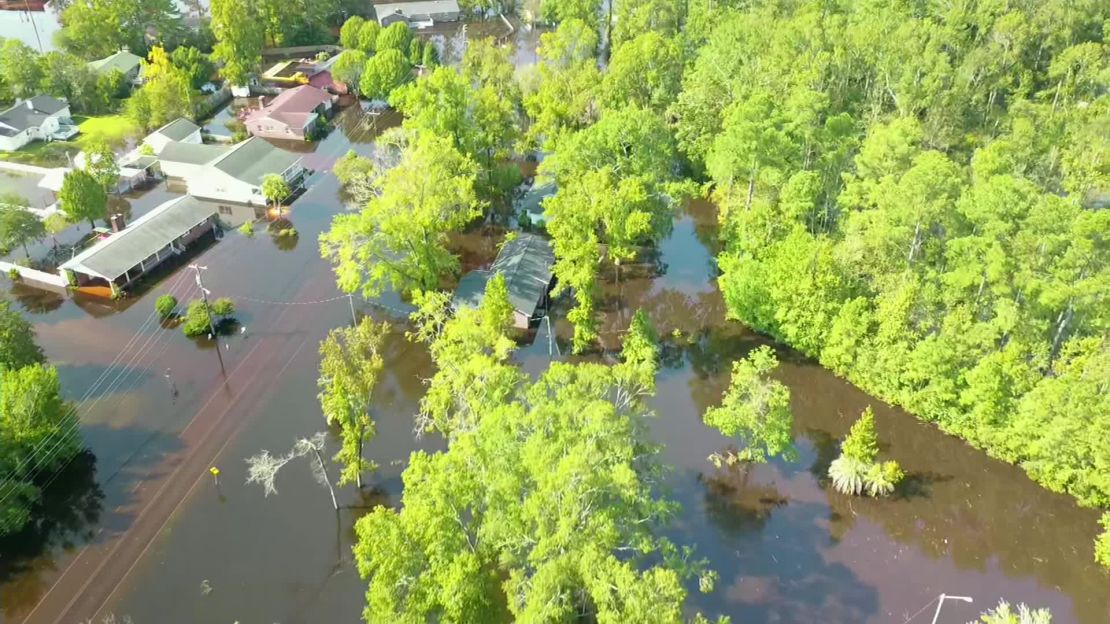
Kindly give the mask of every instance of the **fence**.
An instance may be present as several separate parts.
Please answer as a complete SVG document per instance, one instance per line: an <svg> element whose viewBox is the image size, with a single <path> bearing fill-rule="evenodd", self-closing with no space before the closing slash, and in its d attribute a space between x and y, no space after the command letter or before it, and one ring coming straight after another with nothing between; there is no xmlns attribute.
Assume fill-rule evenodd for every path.
<svg viewBox="0 0 1110 624"><path fill-rule="evenodd" d="M326 44L302 46L276 48L271 48L262 50L262 56L275 58L284 57L315 56L320 51L328 52L331 56L337 54L343 50L341 46Z"/></svg>
<svg viewBox="0 0 1110 624"><path fill-rule="evenodd" d="M60 274L47 273L28 267L21 266L16 264L0 261L0 269L5 275L11 272L13 269L19 273L22 279L65 290L67 286L66 280Z"/></svg>

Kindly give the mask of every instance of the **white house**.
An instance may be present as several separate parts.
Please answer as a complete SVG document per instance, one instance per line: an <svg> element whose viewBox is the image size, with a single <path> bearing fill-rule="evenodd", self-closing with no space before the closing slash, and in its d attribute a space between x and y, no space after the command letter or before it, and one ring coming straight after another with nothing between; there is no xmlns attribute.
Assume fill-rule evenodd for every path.
<svg viewBox="0 0 1110 624"><path fill-rule="evenodd" d="M77 134L77 129L71 121L69 105L64 100L40 95L24 101L18 101L11 107L0 113L0 151L14 151L35 140L65 140Z"/></svg>
<svg viewBox="0 0 1110 624"><path fill-rule="evenodd" d="M431 27L436 23L460 21L461 13L459 4L457 0L414 0L402 2L386 2L375 4L375 12L382 27L387 27L393 23L400 22L406 23L410 28L421 29Z"/></svg>
<svg viewBox="0 0 1110 624"><path fill-rule="evenodd" d="M267 201L261 191L262 180L269 174L280 174L293 189L299 185L304 174L300 155L277 148L260 138L252 138L230 147L171 142L165 145L159 157L162 171L167 177L179 179L185 183L188 193L199 198L253 205L265 205Z"/></svg>
<svg viewBox="0 0 1110 624"><path fill-rule="evenodd" d="M202 144L201 127L185 118L179 118L154 131L143 140L143 144L150 146L155 154L160 154L165 146L171 142L195 144Z"/></svg>

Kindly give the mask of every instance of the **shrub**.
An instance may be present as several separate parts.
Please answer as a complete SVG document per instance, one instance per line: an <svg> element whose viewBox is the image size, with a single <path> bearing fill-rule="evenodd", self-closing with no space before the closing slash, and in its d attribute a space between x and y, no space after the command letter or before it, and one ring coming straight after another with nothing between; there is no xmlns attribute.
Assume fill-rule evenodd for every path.
<svg viewBox="0 0 1110 624"><path fill-rule="evenodd" d="M1098 563L1110 570L1110 512L1105 512L1101 519L1100 523L1105 530L1095 541L1095 558Z"/></svg>
<svg viewBox="0 0 1110 624"><path fill-rule="evenodd" d="M156 299L155 304L155 309L156 311L162 319L167 319L172 316L176 309L179 301L172 295L168 294L163 294Z"/></svg>
<svg viewBox="0 0 1110 624"><path fill-rule="evenodd" d="M204 335L210 333L212 330L207 308L202 300L194 300L189 305L185 314L182 326L182 330L185 335L192 337Z"/></svg>
<svg viewBox="0 0 1110 624"><path fill-rule="evenodd" d="M865 477L865 487L868 495L876 498L888 496L894 492L896 486L904 477L904 473L895 461L880 462L871 465Z"/></svg>
<svg viewBox="0 0 1110 624"><path fill-rule="evenodd" d="M237 230L242 234L248 237L254 237L254 229L253 222L249 221L245 221Z"/></svg>
<svg viewBox="0 0 1110 624"><path fill-rule="evenodd" d="M236 309L233 300L225 297L226 298L220 298L214 301L211 307L212 313L217 316L223 318L228 317L234 314Z"/></svg>
<svg viewBox="0 0 1110 624"><path fill-rule="evenodd" d="M21 279L21 274L16 267L11 267L8 271L8 277L13 281L17 281Z"/></svg>
<svg viewBox="0 0 1110 624"><path fill-rule="evenodd" d="M998 606L983 613L980 617L980 621L985 624L1050 624L1052 619L1051 614L1048 609L1032 609L1023 603L1018 606L1016 611L1012 609L1010 604L1003 600L999 602Z"/></svg>
<svg viewBox="0 0 1110 624"><path fill-rule="evenodd" d="M842 455L831 463L828 473L836 490L842 493L852 495L859 495L864 491L865 480L868 475L869 469L868 465L854 458Z"/></svg>
<svg viewBox="0 0 1110 624"><path fill-rule="evenodd" d="M298 232L294 227L289 227L279 231L278 235L282 237L290 237L288 238L296 237L300 234Z"/></svg>
<svg viewBox="0 0 1110 624"><path fill-rule="evenodd" d="M866 464L873 463L878 452L878 442L874 422L874 415L869 405L864 411L859 419L852 427L842 446L842 456L852 457Z"/></svg>

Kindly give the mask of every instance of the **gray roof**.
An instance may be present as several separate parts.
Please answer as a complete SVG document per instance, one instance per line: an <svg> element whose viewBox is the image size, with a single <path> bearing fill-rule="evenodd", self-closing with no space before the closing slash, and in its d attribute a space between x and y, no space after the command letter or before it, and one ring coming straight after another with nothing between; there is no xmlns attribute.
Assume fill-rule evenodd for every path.
<svg viewBox="0 0 1110 624"><path fill-rule="evenodd" d="M557 190L554 181L548 181L541 184L535 184L517 201L517 209L526 211L532 214L541 214L544 212L543 205L544 200L556 194Z"/></svg>
<svg viewBox="0 0 1110 624"><path fill-rule="evenodd" d="M104 58L89 62L88 66L92 69L99 72L106 73L113 70L117 70L124 74L128 73L141 65L142 58L136 55L126 51L121 51Z"/></svg>
<svg viewBox="0 0 1110 624"><path fill-rule="evenodd" d="M188 137L201 128L188 119L182 117L168 123L151 134L159 134L173 141L181 141Z"/></svg>
<svg viewBox="0 0 1110 624"><path fill-rule="evenodd" d="M68 104L63 100L43 95L33 96L28 100L15 103L14 105L0 113L0 123L7 127L0 127L0 135L13 136L30 128L39 126L50 116L60 112L67 108Z"/></svg>
<svg viewBox="0 0 1110 624"><path fill-rule="evenodd" d="M114 280L193 228L218 212L218 204L200 201L190 196L172 199L136 220L120 232L113 234L64 263L59 267L90 275L97 276L110 280Z"/></svg>
<svg viewBox="0 0 1110 624"><path fill-rule="evenodd" d="M414 0L414 1L380 3L373 5L379 20L388 15L398 13L410 18L426 18L433 15L442 14L457 14L461 11L457 0Z"/></svg>
<svg viewBox="0 0 1110 624"><path fill-rule="evenodd" d="M227 153L228 149L222 146L190 143L170 142L163 147L158 160L199 165L206 164Z"/></svg>
<svg viewBox="0 0 1110 624"><path fill-rule="evenodd" d="M550 243L544 238L532 234L520 233L513 240L505 243L489 271L473 271L463 276L453 298L453 305L457 308L467 306L476 307L480 304L489 278L495 273L500 273L504 276L510 302L514 309L524 314L531 316L542 301L552 280L552 268L554 256Z"/></svg>
<svg viewBox="0 0 1110 624"><path fill-rule="evenodd" d="M261 138L253 137L233 147L224 157L213 163L216 168L237 179L252 185L260 185L264 177L269 174L281 174L301 160L301 156L275 147Z"/></svg>

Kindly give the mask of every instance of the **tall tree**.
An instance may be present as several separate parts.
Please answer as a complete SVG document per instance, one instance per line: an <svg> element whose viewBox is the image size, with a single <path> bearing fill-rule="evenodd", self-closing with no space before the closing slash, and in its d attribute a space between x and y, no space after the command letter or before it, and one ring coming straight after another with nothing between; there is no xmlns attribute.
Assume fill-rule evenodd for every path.
<svg viewBox="0 0 1110 624"><path fill-rule="evenodd" d="M375 469L375 464L364 457L363 447L375 434L374 423L370 415L371 398L383 367L382 345L389 328L388 324L375 322L367 315L355 327L334 329L320 345L320 374L318 382L321 408L328 424L339 426L342 446L335 460L343 465L338 482L340 486L353 481L361 490L363 473Z"/></svg>
<svg viewBox="0 0 1110 624"><path fill-rule="evenodd" d="M186 72L172 63L169 57L161 47L156 47L151 50L148 61L143 64L144 84L127 102L127 115L138 126L145 129L160 127L179 117L191 117L193 113L190 79Z"/></svg>
<svg viewBox="0 0 1110 624"><path fill-rule="evenodd" d="M86 165L85 169L100 185L107 194L116 190L120 179L120 169L114 152L108 144L102 141L88 144L85 150Z"/></svg>
<svg viewBox="0 0 1110 624"><path fill-rule="evenodd" d="M99 182L89 173L80 169L75 169L67 172L63 180L63 184L58 194L58 201L62 210L70 221L76 222L85 219L89 221L90 227L95 227L94 219L106 219L107 195Z"/></svg>
<svg viewBox="0 0 1110 624"><path fill-rule="evenodd" d="M346 49L341 53L332 66L331 72L334 78L347 86L349 91L357 96L360 91L361 80L367 64L367 55L359 49Z"/></svg>
<svg viewBox="0 0 1110 624"><path fill-rule="evenodd" d="M657 447L648 440L644 420L651 415L643 400L653 392L657 355L642 318L629 333L622 363L612 367L595 364L555 364L533 384L521 376L507 376L470 395L480 416L468 429L457 433L444 453L414 452L404 474L404 500L400 510L380 506L358 522L355 554L359 571L368 582L366 620L523 621L682 622L683 580L701 569L657 531L674 514L674 505L654 494L661 475ZM478 331L479 315L470 315L453 329L463 334ZM453 349L436 354L437 367L451 367L461 353Z"/></svg>
<svg viewBox="0 0 1110 624"><path fill-rule="evenodd" d="M36 342L34 330L22 315L11 309L9 302L0 302L0 367L9 370L13 370L44 363L45 355Z"/></svg>
<svg viewBox="0 0 1110 624"><path fill-rule="evenodd" d="M184 72L188 77L190 85L193 89L198 89L211 80L214 69L213 65L206 54L191 46L180 46L172 51L170 56L172 64Z"/></svg>
<svg viewBox="0 0 1110 624"><path fill-rule="evenodd" d="M403 291L434 288L442 276L457 270L459 260L446 249L448 233L458 230L482 213L474 188L476 164L453 148L449 139L426 134L417 134L405 149L397 166L383 173L373 184L377 193L360 213L339 215L333 221L331 229L320 236L322 256L334 263L339 286L346 292L361 292L367 297L377 295L387 288Z"/></svg>
<svg viewBox="0 0 1110 624"><path fill-rule="evenodd" d="M366 20L360 16L355 15L350 17L345 21L340 29L339 37L341 46L349 50L359 48L359 43L360 31Z"/></svg>
<svg viewBox="0 0 1110 624"><path fill-rule="evenodd" d="M246 85L249 77L260 65L265 27L255 3L250 0L213 0L210 6L212 31L217 41L212 53L213 59L222 63L220 74L233 85Z"/></svg>
<svg viewBox="0 0 1110 624"><path fill-rule="evenodd" d="M4 246L9 248L17 244L21 246L28 258L27 242L37 242L46 237L46 229L41 220L35 215L25 208L12 206L1 206L0 211L0 241Z"/></svg>
<svg viewBox="0 0 1110 624"><path fill-rule="evenodd" d="M0 41L0 74L4 75L3 82L8 96L12 98L29 98L39 94L40 84L43 78L43 72L37 52L19 40L13 39Z"/></svg>
<svg viewBox="0 0 1110 624"><path fill-rule="evenodd" d="M385 49L371 57L367 63L360 82L360 91L367 98L377 100L388 100L392 92L412 79L411 67L404 55L400 51L393 49Z"/></svg>
<svg viewBox="0 0 1110 624"><path fill-rule="evenodd" d="M739 438L742 445L739 453L725 458L730 463L736 460L761 463L769 457L792 453L790 393L786 385L769 377L779 363L771 347L761 346L743 359L734 362L729 386L720 406L711 408L704 415L705 423L730 438Z"/></svg>
<svg viewBox="0 0 1110 624"><path fill-rule="evenodd" d="M676 41L666 38L654 32L647 32L624 43L615 49L601 87L604 101L607 106L617 108L627 105L634 105L661 112L672 103L680 90L683 67L683 59L681 47Z"/></svg>
<svg viewBox="0 0 1110 624"><path fill-rule="evenodd" d="M103 58L125 47L140 55L146 54L152 44L169 46L181 40L184 30L177 4L172 0L73 0L62 12L60 17L63 27L58 36L63 48L87 60Z"/></svg>

